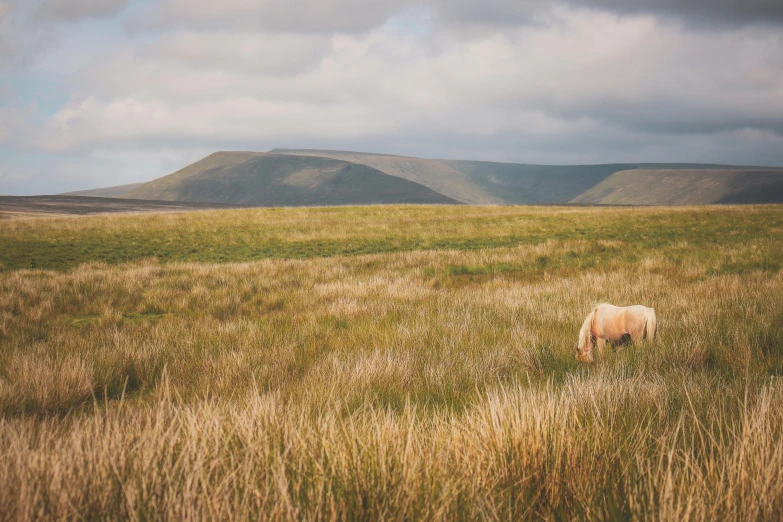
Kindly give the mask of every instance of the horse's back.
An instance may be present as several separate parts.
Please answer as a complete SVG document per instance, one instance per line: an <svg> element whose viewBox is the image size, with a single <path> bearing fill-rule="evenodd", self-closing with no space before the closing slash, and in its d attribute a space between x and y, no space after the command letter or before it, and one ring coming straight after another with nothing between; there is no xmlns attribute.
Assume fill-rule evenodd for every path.
<svg viewBox="0 0 783 522"><path fill-rule="evenodd" d="M624 335L629 334L633 337L637 337L643 331L646 319L645 315L648 309L647 307L640 305L635 305L624 307L620 307L607 303L601 303L596 308L597 327L594 333L609 340L616 341L621 339Z"/></svg>
<svg viewBox="0 0 783 522"><path fill-rule="evenodd" d="M595 310L598 317L611 317L617 315L620 311L622 308L608 303L602 303L596 306Z"/></svg>
<svg viewBox="0 0 783 522"><path fill-rule="evenodd" d="M649 308L642 305L634 305L626 307L626 309L628 314L637 317L644 317Z"/></svg>

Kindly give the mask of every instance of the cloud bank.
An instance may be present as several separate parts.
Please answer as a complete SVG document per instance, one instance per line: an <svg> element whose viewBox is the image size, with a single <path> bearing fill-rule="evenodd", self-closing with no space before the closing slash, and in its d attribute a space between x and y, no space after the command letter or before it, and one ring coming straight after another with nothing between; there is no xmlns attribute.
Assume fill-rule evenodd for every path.
<svg viewBox="0 0 783 522"><path fill-rule="evenodd" d="M574 0L557 3L539 1L389 0L298 0L288 3L251 0L167 0L152 2L46 0L16 15L0 32L0 41L15 41L22 30L45 27L55 36L24 68L6 69L19 78L55 78L60 102L47 110L39 99L47 95L18 82L0 86L9 101L0 106L0 192L29 192L44 184L63 190L133 182L162 175L213 150L297 147L355 149L436 157L547 163L584 163L641 161L680 161L783 165L783 7L761 0L749 2ZM15 12L13 4L0 4L0 24ZM83 163L82 174L75 176L73 165Z"/></svg>

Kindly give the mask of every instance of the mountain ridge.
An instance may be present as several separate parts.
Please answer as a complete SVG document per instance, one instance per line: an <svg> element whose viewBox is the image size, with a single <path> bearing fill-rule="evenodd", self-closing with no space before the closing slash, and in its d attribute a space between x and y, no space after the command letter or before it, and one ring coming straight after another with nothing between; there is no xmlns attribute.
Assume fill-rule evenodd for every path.
<svg viewBox="0 0 783 522"><path fill-rule="evenodd" d="M497 205L518 204L581 204L674 205L727 203L783 202L783 168L692 163L615 163L588 165L545 165L467 160L431 159L376 153L314 149L280 149L265 152L243 151L218 151L182 169L114 196L148 200L205 202L263 206L292 206L421 203Z"/></svg>
<svg viewBox="0 0 783 522"><path fill-rule="evenodd" d="M402 203L427 203L456 204L458 201L423 186L391 176L365 165L320 157L284 155L269 153L237 152L217 152L172 174L152 181L127 193L126 197L141 199L156 199L166 201L192 201L267 206L297 206Z"/></svg>

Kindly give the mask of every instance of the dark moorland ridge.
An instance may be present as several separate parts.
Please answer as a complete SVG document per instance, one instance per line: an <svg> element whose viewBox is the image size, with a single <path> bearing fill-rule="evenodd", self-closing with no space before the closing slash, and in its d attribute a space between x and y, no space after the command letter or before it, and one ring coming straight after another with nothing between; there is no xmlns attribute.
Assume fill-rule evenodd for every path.
<svg viewBox="0 0 783 522"><path fill-rule="evenodd" d="M30 213L84 215L108 213L186 211L224 208L242 208L238 205L233 205L206 203L155 201L112 198L60 195L47 195L45 196L0 196L0 213L26 214Z"/></svg>
<svg viewBox="0 0 783 522"><path fill-rule="evenodd" d="M102 197L113 198L120 197L125 193L144 184L145 183L135 183L130 184L108 187L95 189L75 191L63 193L62 195L73 196L79 196Z"/></svg>
<svg viewBox="0 0 783 522"><path fill-rule="evenodd" d="M554 166L455 160L440 160L344 151L276 149L270 152L217 152L174 173L119 193L119 186L92 191L135 199L186 202L201 202L258 206L317 206L396 203L475 204L595 204L676 205L727 203L783 203L783 168L753 167L701 164L648 164L638 163L591 165Z"/></svg>

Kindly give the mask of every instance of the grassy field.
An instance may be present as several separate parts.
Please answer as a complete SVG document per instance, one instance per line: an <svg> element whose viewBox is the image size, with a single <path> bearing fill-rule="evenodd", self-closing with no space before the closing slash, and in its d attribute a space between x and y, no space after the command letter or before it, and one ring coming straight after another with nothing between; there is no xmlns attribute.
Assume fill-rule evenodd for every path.
<svg viewBox="0 0 783 522"><path fill-rule="evenodd" d="M89 262L119 264L153 258L162 263L181 262L235 262L265 259L303 259L328 256L373 254L420 250L468 250L539 245L549 241L588 241L591 251L582 255L564 254L558 260L578 269L635 263L651 251L688 243L692 254L710 262L713 247L745 245L748 239L776 239L783 230L783 214L779 206L625 209L608 209L584 207L366 206L313 208L259 209L160 214L93 216L76 219L12 220L4 222L0 228L0 269L11 270L29 268L68 270ZM734 265L779 269L782 262L778 252L764 251L749 257L727 260L731 266L713 266L717 270L740 269ZM601 256L601 241L620 242L618 256Z"/></svg>
<svg viewBox="0 0 783 522"><path fill-rule="evenodd" d="M0 229L0 519L508 520L541 519L780 520L783 514L783 207L635 208L396 206L316 209L266 209L4 220ZM581 322L595 302L652 305L659 317L659 342L623 348L586 367L575 359L574 347Z"/></svg>

